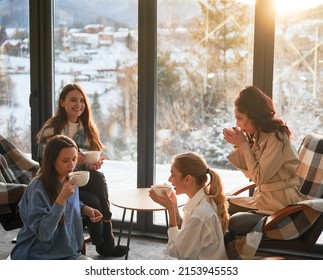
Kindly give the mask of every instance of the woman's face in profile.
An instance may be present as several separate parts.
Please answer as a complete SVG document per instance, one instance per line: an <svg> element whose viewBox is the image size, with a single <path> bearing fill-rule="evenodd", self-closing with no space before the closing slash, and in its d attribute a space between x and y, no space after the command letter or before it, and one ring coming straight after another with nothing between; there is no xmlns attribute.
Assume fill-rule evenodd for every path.
<svg viewBox="0 0 323 280"><path fill-rule="evenodd" d="M185 180L184 179L182 175L177 169L173 163L171 166L171 174L168 180L172 185L173 186L175 191L177 195L185 193L185 185L183 184Z"/></svg>
<svg viewBox="0 0 323 280"><path fill-rule="evenodd" d="M255 132L255 127L252 121L252 120L249 119L247 115L238 111L236 107L235 107L234 111L236 122L236 126L240 128L243 131L251 135Z"/></svg>

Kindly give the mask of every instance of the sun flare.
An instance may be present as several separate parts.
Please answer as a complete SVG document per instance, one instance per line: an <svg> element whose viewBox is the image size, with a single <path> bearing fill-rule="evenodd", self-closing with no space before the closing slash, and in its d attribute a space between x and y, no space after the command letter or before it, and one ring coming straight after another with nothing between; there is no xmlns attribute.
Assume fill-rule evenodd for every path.
<svg viewBox="0 0 323 280"><path fill-rule="evenodd" d="M321 5L323 5L323 0L275 0L275 5L277 12L286 12L300 10L305 10Z"/></svg>
<svg viewBox="0 0 323 280"><path fill-rule="evenodd" d="M323 0L272 0L275 2L275 6L278 13L280 12L284 13L299 10L305 10L321 5L323 5ZM257 0L237 0L240 2L247 4L255 5L256 1Z"/></svg>

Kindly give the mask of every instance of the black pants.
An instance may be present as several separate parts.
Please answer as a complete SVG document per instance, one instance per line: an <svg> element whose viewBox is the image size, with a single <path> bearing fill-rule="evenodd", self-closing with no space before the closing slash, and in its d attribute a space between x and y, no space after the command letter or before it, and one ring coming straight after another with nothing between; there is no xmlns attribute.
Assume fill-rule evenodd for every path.
<svg viewBox="0 0 323 280"><path fill-rule="evenodd" d="M249 212L239 212L230 216L229 224L228 228L230 233L232 234L239 235L245 235L250 232L265 215L258 214Z"/></svg>
<svg viewBox="0 0 323 280"><path fill-rule="evenodd" d="M107 183L105 177L103 173L98 171L90 171L90 176L88 184L83 187L79 188L80 196L80 200L85 204L100 211L103 215L103 219L110 220L112 215L110 208ZM91 238L94 245L98 245L104 242L104 243L111 244L113 250L114 244L114 238L112 230L104 230L103 223L101 222L96 223L92 223L88 217L85 217L85 223L88 227Z"/></svg>
<svg viewBox="0 0 323 280"><path fill-rule="evenodd" d="M19 212L18 201L17 203L11 204L8 205L11 210L11 213L1 214L0 217L0 223L6 231L10 231L15 229L20 228L24 225L23 224L20 217Z"/></svg>

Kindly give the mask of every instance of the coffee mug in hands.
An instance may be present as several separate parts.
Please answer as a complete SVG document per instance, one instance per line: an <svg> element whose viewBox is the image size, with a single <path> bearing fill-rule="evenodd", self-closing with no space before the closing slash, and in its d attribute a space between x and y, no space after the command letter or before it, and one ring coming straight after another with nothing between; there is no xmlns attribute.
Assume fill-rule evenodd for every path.
<svg viewBox="0 0 323 280"><path fill-rule="evenodd" d="M100 160L101 152L102 151L82 151L82 153L83 153L86 160L88 164L92 164L96 163Z"/></svg>
<svg viewBox="0 0 323 280"><path fill-rule="evenodd" d="M237 132L237 130L240 130L236 127L231 127L227 128L224 128L223 131L227 131L228 133L233 134Z"/></svg>
<svg viewBox="0 0 323 280"><path fill-rule="evenodd" d="M88 182L89 181L90 173L89 171L76 171L69 174L69 180L73 179L75 183L76 186L81 187L85 186Z"/></svg>
<svg viewBox="0 0 323 280"><path fill-rule="evenodd" d="M163 190L165 190L167 195L169 196L171 194L172 188L170 185L163 184L165 185L159 184L155 184L157 185L152 185L151 188L158 196L163 197Z"/></svg>

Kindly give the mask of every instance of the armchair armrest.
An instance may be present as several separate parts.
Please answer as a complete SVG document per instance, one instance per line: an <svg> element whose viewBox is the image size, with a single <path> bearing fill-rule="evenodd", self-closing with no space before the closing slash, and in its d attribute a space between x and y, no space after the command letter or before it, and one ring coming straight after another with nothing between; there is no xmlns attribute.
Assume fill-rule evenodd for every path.
<svg viewBox="0 0 323 280"><path fill-rule="evenodd" d="M272 225L276 223L283 218L297 212L303 211L307 209L311 209L310 207L306 205L301 204L299 205L291 205L284 208L278 211L267 217L265 224L263 226L263 231L265 231L269 229Z"/></svg>
<svg viewBox="0 0 323 280"><path fill-rule="evenodd" d="M252 182L249 183L244 185L242 185L234 189L229 193L225 194L227 195L230 196L235 196L243 192L248 190L253 189L256 187L256 184Z"/></svg>

